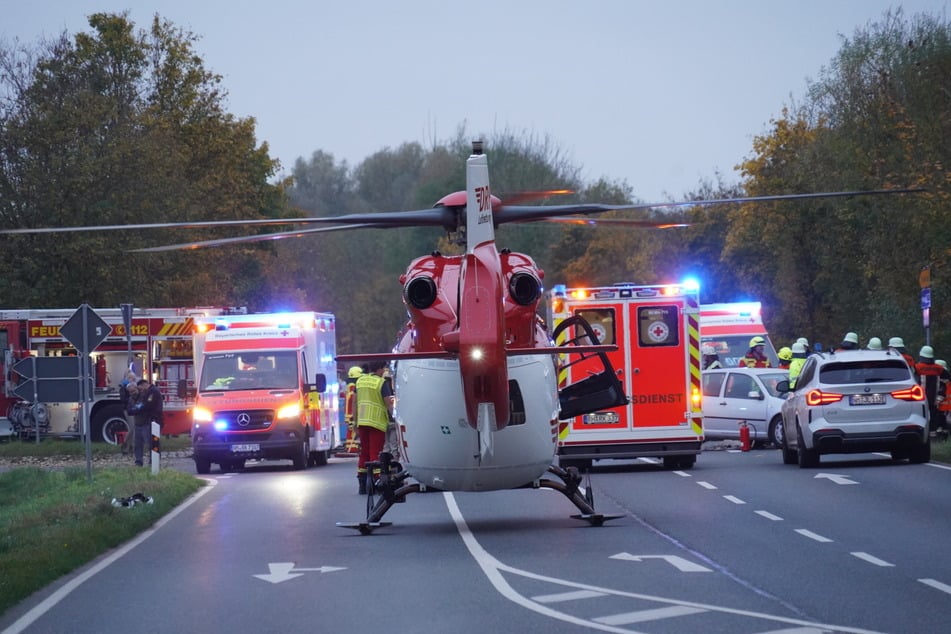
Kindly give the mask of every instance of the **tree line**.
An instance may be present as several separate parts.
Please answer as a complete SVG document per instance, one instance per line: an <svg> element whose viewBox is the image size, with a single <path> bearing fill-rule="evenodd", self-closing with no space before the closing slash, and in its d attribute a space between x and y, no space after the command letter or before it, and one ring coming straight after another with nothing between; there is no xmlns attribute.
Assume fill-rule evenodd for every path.
<svg viewBox="0 0 951 634"><path fill-rule="evenodd" d="M834 345L849 330L863 338L902 336L914 351L924 342L918 273L928 266L933 280L930 336L939 356L951 356L948 274L951 129L951 26L943 17L894 11L854 32L797 103L786 104L737 165L742 183L728 186L716 175L683 194L682 200L730 198L737 196L910 187L926 189L925 193L645 210L614 216L688 223L687 227L662 230L624 229L537 223L501 226L499 246L527 253L545 270L545 284L602 285L618 282L661 283L699 276L702 302L760 300L774 340L781 345L800 336ZM449 140L386 147L353 166L319 149L296 160L285 178L265 143L256 141L254 118L237 118L227 112L222 78L206 68L197 50L198 37L157 16L146 29L138 29L125 14L91 14L88 31L31 44L0 42L0 227L9 228L284 218L427 208L447 193L465 188L464 167L473 137L485 139L495 194L567 188L575 193L545 202L640 203L629 183L602 179L586 183L552 138L513 130L475 135L461 126ZM131 254L130 249L265 231L246 227L237 231L218 228L125 230L107 232L2 236L5 270L0 279L0 307L111 306L128 301L140 306L243 305L254 311L286 309L328 311L338 315L338 347L345 352L386 350L406 320L398 277L412 259L434 250L453 252L439 229L333 231L292 239L167 253Z"/></svg>

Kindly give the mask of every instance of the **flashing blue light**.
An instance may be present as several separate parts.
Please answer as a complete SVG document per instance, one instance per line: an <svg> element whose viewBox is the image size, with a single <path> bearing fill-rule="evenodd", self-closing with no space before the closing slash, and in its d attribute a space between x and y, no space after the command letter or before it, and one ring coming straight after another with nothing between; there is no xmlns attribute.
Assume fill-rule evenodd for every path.
<svg viewBox="0 0 951 634"><path fill-rule="evenodd" d="M552 286L552 291L555 296L560 295L562 296L566 294L567 288L565 284L556 284Z"/></svg>
<svg viewBox="0 0 951 634"><path fill-rule="evenodd" d="M683 280L682 284L687 290L692 291L699 291L700 287L700 283L698 279L691 277Z"/></svg>
<svg viewBox="0 0 951 634"><path fill-rule="evenodd" d="M227 421L223 420L218 420L214 422L214 427L216 431L227 431L228 427Z"/></svg>
<svg viewBox="0 0 951 634"><path fill-rule="evenodd" d="M215 321L215 330L227 330L229 327L229 321L225 318L217 318Z"/></svg>

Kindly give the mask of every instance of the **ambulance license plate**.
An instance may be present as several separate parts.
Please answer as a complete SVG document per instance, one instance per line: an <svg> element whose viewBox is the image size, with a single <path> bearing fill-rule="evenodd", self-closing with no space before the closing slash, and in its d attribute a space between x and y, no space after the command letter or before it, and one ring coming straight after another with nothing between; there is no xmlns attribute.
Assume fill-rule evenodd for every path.
<svg viewBox="0 0 951 634"><path fill-rule="evenodd" d="M617 423L619 419L617 412L605 412L603 413L595 413L584 415L583 420L584 424L608 424Z"/></svg>
<svg viewBox="0 0 951 634"><path fill-rule="evenodd" d="M886 403L885 394L879 393L874 394L855 394L850 396L850 405L856 406L859 405L880 405Z"/></svg>
<svg viewBox="0 0 951 634"><path fill-rule="evenodd" d="M260 450L260 445L256 443L252 444L235 444L231 446L232 453L240 453L255 452Z"/></svg>

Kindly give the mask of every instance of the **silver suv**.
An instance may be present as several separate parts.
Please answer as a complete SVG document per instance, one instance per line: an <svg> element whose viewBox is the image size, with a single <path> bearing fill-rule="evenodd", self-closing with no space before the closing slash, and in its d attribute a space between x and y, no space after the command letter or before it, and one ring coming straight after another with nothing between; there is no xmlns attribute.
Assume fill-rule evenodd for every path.
<svg viewBox="0 0 951 634"><path fill-rule="evenodd" d="M818 466L820 454L853 453L889 451L894 460L907 459L914 464L930 461L930 443L928 429L928 408L924 392L905 360L895 351L854 350L816 354L809 357L804 365L792 391L786 381L777 386L780 392L789 392L781 410L785 432L782 446L784 463L808 467Z"/></svg>

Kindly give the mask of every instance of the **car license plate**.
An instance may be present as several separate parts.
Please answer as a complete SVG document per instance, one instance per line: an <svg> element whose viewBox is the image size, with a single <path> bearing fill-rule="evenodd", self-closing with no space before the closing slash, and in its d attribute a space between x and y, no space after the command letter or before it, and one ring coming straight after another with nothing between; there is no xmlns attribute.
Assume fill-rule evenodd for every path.
<svg viewBox="0 0 951 634"><path fill-rule="evenodd" d="M618 414L615 412L607 412L605 413L594 413L585 415L583 420L585 424L609 424L618 422Z"/></svg>
<svg viewBox="0 0 951 634"><path fill-rule="evenodd" d="M232 453L240 453L255 452L260 450L260 445L256 443L252 444L235 444L231 446Z"/></svg>
<svg viewBox="0 0 951 634"><path fill-rule="evenodd" d="M881 405L886 403L885 394L884 393L876 393L874 394L856 394L850 396L850 405Z"/></svg>

